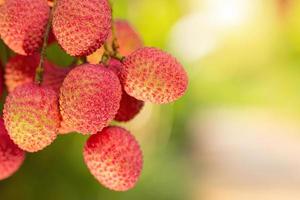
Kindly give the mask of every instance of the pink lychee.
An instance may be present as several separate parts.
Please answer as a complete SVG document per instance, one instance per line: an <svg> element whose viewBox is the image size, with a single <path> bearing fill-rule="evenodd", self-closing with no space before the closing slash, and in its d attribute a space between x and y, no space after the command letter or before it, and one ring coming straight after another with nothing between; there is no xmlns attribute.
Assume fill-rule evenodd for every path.
<svg viewBox="0 0 300 200"><path fill-rule="evenodd" d="M113 72L102 65L84 64L75 68L69 72L64 81L60 91L60 109L62 117L62 126L65 129L79 132L83 134L94 134L103 129L115 116L119 108L121 97L121 86L118 78Z"/></svg>
<svg viewBox="0 0 300 200"><path fill-rule="evenodd" d="M8 135L4 125L3 119L1 117L0 120L0 180L6 179L12 175L19 169L23 162L25 158L25 152L22 150L16 145L13 142Z"/></svg>
<svg viewBox="0 0 300 200"><path fill-rule="evenodd" d="M136 98L129 96L122 88L122 96L120 104L120 107L117 114L116 113L115 119L116 121L125 122L129 121L135 117L140 111L143 107L144 106L144 102L136 99ZM114 59L111 59L109 63L108 68L115 72L118 77L121 78L121 71L122 71L124 67L121 62L118 61Z"/></svg>
<svg viewBox="0 0 300 200"><path fill-rule="evenodd" d="M58 97L55 91L47 87L40 86L34 83L28 83L18 87L12 92L8 96L4 105L4 121L10 138L22 149L29 152L35 152L43 149L52 143L55 139L57 135L61 120L58 105Z"/></svg>
<svg viewBox="0 0 300 200"><path fill-rule="evenodd" d="M85 145L83 154L84 156L84 160L91 174L104 186L112 190L119 191L127 191L135 186L141 173L143 165L143 159L142 152L138 143L136 139L126 130L122 128L118 127L106 127L100 132L96 134L91 136L88 140Z"/></svg>
<svg viewBox="0 0 300 200"><path fill-rule="evenodd" d="M26 83L30 83L34 80L35 70L39 63L39 55L35 54L34 55L28 56L17 55L15 56L10 58L7 63L5 69L5 83L8 90L8 92L12 92L16 87L22 85Z"/></svg>
<svg viewBox="0 0 300 200"><path fill-rule="evenodd" d="M5 81L8 91L11 92L17 87L26 83L32 83L34 79L36 69L39 63L40 57L39 53L34 55L28 56L17 55L9 59L6 65L5 72ZM55 66L46 60L45 63L44 79L42 85L49 86L53 89L58 92L61 85L65 77L71 68L60 68Z"/></svg>
<svg viewBox="0 0 300 200"><path fill-rule="evenodd" d="M124 61L124 70L122 70L122 82L125 90L129 95L134 97L137 99L145 101L159 104L163 104L172 102L183 96L187 88L188 84L188 78L186 73L183 67L174 57L169 54L162 51L156 48L143 47L137 50L133 53L126 57Z"/></svg>
<svg viewBox="0 0 300 200"><path fill-rule="evenodd" d="M37 51L40 47L42 43L46 25L48 21L50 10L49 6L45 0L6 0L0 8L0 33L1 37L6 44L14 51L19 54L26 55L32 54Z"/></svg>
<svg viewBox="0 0 300 200"><path fill-rule="evenodd" d="M58 42L65 51L69 54L73 56L84 56L88 55L92 53L102 46L104 42L107 38L111 27L111 9L108 0L57 0L57 6L54 11L53 22L53 31L56 38Z"/></svg>

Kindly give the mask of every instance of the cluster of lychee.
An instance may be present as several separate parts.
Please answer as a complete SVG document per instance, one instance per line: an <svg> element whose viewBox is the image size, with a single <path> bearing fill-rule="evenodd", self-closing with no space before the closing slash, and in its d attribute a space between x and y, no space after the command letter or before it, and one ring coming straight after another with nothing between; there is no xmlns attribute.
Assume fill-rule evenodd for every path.
<svg viewBox="0 0 300 200"><path fill-rule="evenodd" d="M3 118L0 122L0 179L7 178L17 170L23 162L26 152L36 152L42 150L53 142L59 134L65 134L75 132L90 136L85 144L83 152L84 160L90 172L103 186L116 191L125 191L134 187L141 173L143 162L143 156L138 142L130 132L121 127L108 125L114 120L122 122L130 121L140 112L145 102L160 104L170 103L182 97L187 89L188 81L186 73L181 64L169 54L157 48L143 47L143 43L139 35L127 21L121 20L113 20L111 6L108 0L58 0L54 1L40 0L5 0L0 7L0 36L4 42L16 55L10 58L6 64L4 74L4 80L9 93L6 99L3 112ZM68 68L59 68L45 59L45 47L52 42L57 42L68 54L77 58L82 64L73 64Z"/></svg>

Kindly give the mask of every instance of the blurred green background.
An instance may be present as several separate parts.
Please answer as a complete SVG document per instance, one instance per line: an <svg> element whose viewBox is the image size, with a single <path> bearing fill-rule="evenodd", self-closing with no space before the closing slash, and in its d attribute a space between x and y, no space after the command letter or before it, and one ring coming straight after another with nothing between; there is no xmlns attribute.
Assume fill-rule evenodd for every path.
<svg viewBox="0 0 300 200"><path fill-rule="evenodd" d="M87 137L77 134L61 136L48 148L35 154L28 154L25 163L15 175L6 180L0 182L0 200L86 200L115 199L172 200L201 199L208 200L227 199L224 190L224 182L221 191L200 180L207 180L207 158L218 160L227 156L226 152L219 157L207 152L207 147L213 144L200 137L200 143L195 142L194 134L210 133L205 131L195 132L194 129L201 128L201 119L206 117L201 114L217 110L237 110L247 116L252 115L248 110L259 110L271 116L277 116L299 125L300 112L300 1L295 0L136 0L113 0L114 17L126 19L131 22L142 36L146 46L155 46L164 49L177 56L187 70L190 79L189 88L185 96L173 104L159 106L147 104L141 114L132 122L120 125L127 127L138 139L144 152L144 170L136 188L124 193L112 192L102 187L90 174L83 162L82 148ZM64 67L73 61L56 44L48 48L48 59ZM253 121L250 126L237 129L240 134L257 126L260 131L265 126ZM233 139L228 142L230 148L235 144L247 145L246 140L237 141ZM228 123L223 130L231 126L236 126L240 115L235 113L234 123ZM249 199L231 192L228 199ZM1 58L4 63L6 57L3 44L1 44ZM254 146L261 143L259 135L254 141ZM219 123L213 121L211 127L221 127ZM241 176L241 183L237 183L238 187L247 180ZM212 145L221 146L223 140L220 135L220 142ZM291 188L297 188L298 182L293 182ZM225 118L230 117L230 113L225 112ZM269 165L270 170L278 164ZM210 194L224 194L219 197ZM284 128L280 134L286 134ZM285 199L293 199L285 195ZM267 129L271 136L273 132ZM300 141L299 136L294 141ZM279 147L282 141L277 141ZM252 155L258 157L259 153ZM257 161L253 160L250 165ZM278 197L270 199L281 199Z"/></svg>

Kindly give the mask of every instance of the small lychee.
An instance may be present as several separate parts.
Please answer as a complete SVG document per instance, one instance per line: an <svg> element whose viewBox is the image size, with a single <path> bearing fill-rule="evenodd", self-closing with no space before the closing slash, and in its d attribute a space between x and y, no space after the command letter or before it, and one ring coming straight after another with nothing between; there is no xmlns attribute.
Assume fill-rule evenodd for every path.
<svg viewBox="0 0 300 200"><path fill-rule="evenodd" d="M138 143L136 139L126 130L120 127L106 127L100 132L96 134L91 136L88 140L85 145L83 154L84 156L84 160L91 174L104 186L112 190L119 191L127 191L135 186L140 176L143 165L143 157L142 152Z"/></svg>
<svg viewBox="0 0 300 200"><path fill-rule="evenodd" d="M50 10L49 6L45 0L6 0L0 8L0 33L1 37L6 44L14 51L19 54L26 55L32 54L38 50L42 44L43 36L49 16Z"/></svg>
<svg viewBox="0 0 300 200"><path fill-rule="evenodd" d="M186 73L182 65L173 57L169 54L162 51L156 48L143 47L137 50L133 53L126 57L123 63L124 65L124 70L122 70L122 82L125 90L129 95L141 100L154 103L161 104L169 103L174 101L183 96L187 88L188 84L188 78Z"/></svg>
<svg viewBox="0 0 300 200"><path fill-rule="evenodd" d="M39 60L39 55L35 54L34 55L28 56L17 55L13 57L10 58L7 63L5 69L5 83L8 90L8 92L12 92L15 88L26 83L31 83L33 80L35 73L36 67L38 66Z"/></svg>
<svg viewBox="0 0 300 200"><path fill-rule="evenodd" d="M0 120L0 180L6 179L12 175L19 169L23 162L25 158L25 152L22 150L16 145L13 142L8 135L4 125L3 119L1 117Z"/></svg>
<svg viewBox="0 0 300 200"><path fill-rule="evenodd" d="M54 65L50 63L45 62L45 69L44 76L43 80L42 85L45 86L52 88L53 90L59 94L60 88L65 78L72 68L73 67L63 68L57 67Z"/></svg>
<svg viewBox="0 0 300 200"><path fill-rule="evenodd" d="M40 60L40 54L33 54L35 55L27 56L17 55L9 59L6 65L5 70L5 83L9 92L11 92L17 87L26 83L32 83L35 76L35 72ZM53 89L58 92L61 85L65 77L70 70L70 68L60 68L55 66L46 60L44 64L45 65L44 80L42 85L49 86Z"/></svg>
<svg viewBox="0 0 300 200"><path fill-rule="evenodd" d="M128 21L124 20L116 20L115 23L116 37L118 42L119 48L119 53L123 55L123 56L127 56L133 52L134 51L142 47L143 47L143 42L140 36L135 29ZM112 35L111 38L112 40Z"/></svg>
<svg viewBox="0 0 300 200"><path fill-rule="evenodd" d="M65 129L79 132L83 134L94 134L106 127L111 120L113 120L119 108L121 97L121 87L119 79L113 72L102 65L83 64L83 65L78 66L69 72L62 85L60 92L60 109L62 117L62 126Z"/></svg>
<svg viewBox="0 0 300 200"><path fill-rule="evenodd" d="M129 96L122 88L122 96L120 104L120 107L117 114L116 113L115 119L116 121L125 122L129 121L135 117L140 111L143 107L144 106L144 102L136 99L136 98ZM108 68L115 72L119 79L121 78L121 71L122 71L124 67L121 62L117 61L119 60L111 59L109 63Z"/></svg>
<svg viewBox="0 0 300 200"><path fill-rule="evenodd" d="M131 120L140 112L144 105L144 102L136 99L135 98L130 96L124 91L122 93L121 103L120 101L120 107L114 119L117 121L124 122L130 121Z"/></svg>
<svg viewBox="0 0 300 200"><path fill-rule="evenodd" d="M128 22L129 21L119 19L114 21L114 27L117 40L119 46L118 50L121 55L126 56L130 54L134 51L143 46L143 42L140 36L133 26ZM88 62L94 64L96 64L100 62L104 49L103 47L102 47L89 56L87 58ZM107 40L108 43L111 44L113 39L112 33L110 31L110 34Z"/></svg>
<svg viewBox="0 0 300 200"><path fill-rule="evenodd" d="M28 83L30 84L25 84L18 87L12 92L8 96L4 105L4 121L10 138L22 149L29 152L35 152L43 149L52 143L55 139L57 135L61 120L58 105L58 97L55 91L47 87L40 86L34 83Z"/></svg>
<svg viewBox="0 0 300 200"><path fill-rule="evenodd" d="M65 51L69 54L73 56L84 56L89 55L95 51L103 45L108 36L111 26L111 19L112 15L110 6L108 0L57 0L57 6L54 11L53 20L53 32L58 42Z"/></svg>

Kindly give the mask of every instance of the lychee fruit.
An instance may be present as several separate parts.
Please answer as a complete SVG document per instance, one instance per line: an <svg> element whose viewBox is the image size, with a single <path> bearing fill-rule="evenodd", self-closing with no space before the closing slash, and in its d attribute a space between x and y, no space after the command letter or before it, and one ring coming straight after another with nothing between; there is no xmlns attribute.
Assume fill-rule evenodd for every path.
<svg viewBox="0 0 300 200"><path fill-rule="evenodd" d="M124 91L122 93L121 103L120 101L120 107L114 119L117 121L123 122L127 122L131 120L140 112L144 105L144 102L136 99L135 98L130 96Z"/></svg>
<svg viewBox="0 0 300 200"><path fill-rule="evenodd" d="M39 53L34 55L28 56L17 55L9 59L6 65L5 70L5 83L9 92L11 92L17 87L26 83L32 83L34 79L36 69L39 63L40 57ZM58 92L61 85L65 77L70 70L70 68L59 68L47 61L44 62L45 67L44 78L42 85L49 86L53 89Z"/></svg>
<svg viewBox="0 0 300 200"><path fill-rule="evenodd" d="M188 84L188 78L186 73L182 65L173 57L169 54L162 51L156 48L143 47L137 50L133 53L126 57L123 63L124 65L124 70L122 70L122 80L124 89L129 95L134 97L137 99L154 103L159 104L163 104L172 102L183 96L187 88Z"/></svg>
<svg viewBox="0 0 300 200"><path fill-rule="evenodd" d="M46 25L48 21L50 10L49 6L45 0L6 0L4 4L0 8L0 33L1 37L6 44L14 51L19 54L26 55L32 54L37 51L40 47L42 43Z"/></svg>
<svg viewBox="0 0 300 200"><path fill-rule="evenodd" d="M116 113L115 119L116 121L125 122L129 121L135 117L140 111L143 107L144 106L144 102L136 99L136 98L129 96L122 88L122 96L120 104L120 107L117 114ZM108 68L115 72L118 77L121 78L121 72L123 68L123 67L122 63L117 60L113 59L111 59L109 63Z"/></svg>
<svg viewBox="0 0 300 200"><path fill-rule="evenodd" d="M84 156L84 160L91 174L104 186L112 190L119 191L127 191L135 186L141 173L143 165L143 157L142 152L138 143L136 139L126 130L120 127L106 127L100 132L94 135L90 136L85 145L83 154Z"/></svg>
<svg viewBox="0 0 300 200"><path fill-rule="evenodd" d="M83 64L71 70L65 79L60 90L60 109L62 117L62 126L64 129L76 131L85 134L94 134L106 127L111 120L113 120L119 108L121 97L121 87L119 79L113 72L102 65Z"/></svg>
<svg viewBox="0 0 300 200"><path fill-rule="evenodd" d="M127 56L133 52L134 51L142 47L143 47L143 42L140 36L135 29L128 21L124 20L117 20L115 21L115 25L116 37L118 42L119 48L119 53L123 55L123 56Z"/></svg>
<svg viewBox="0 0 300 200"><path fill-rule="evenodd" d="M142 47L143 47L143 42L140 36L133 26L128 22L128 21L119 19L114 21L114 27L117 41L119 46L118 50L121 55L126 56L130 54L134 51ZM87 58L88 62L91 63L96 64L100 62L104 49L103 47L102 47L89 56ZM111 31L107 41L111 45L113 38Z"/></svg>
<svg viewBox="0 0 300 200"><path fill-rule="evenodd" d="M28 56L17 55L13 57L10 58L7 63L5 69L5 83L9 92L11 92L18 86L22 85L26 83L31 83L33 80L35 73L35 71L39 63L39 55L35 54L34 55Z"/></svg>
<svg viewBox="0 0 300 200"><path fill-rule="evenodd" d="M12 175L19 169L23 162L25 158L25 152L22 150L16 145L13 142L8 135L4 125L3 119L1 117L0 120L0 180L6 179Z"/></svg>
<svg viewBox="0 0 300 200"><path fill-rule="evenodd" d="M69 54L73 56L84 56L88 55L92 53L102 46L107 38L111 27L111 23L112 15L110 6L108 0L57 0L57 6L54 11L53 20L53 31L56 38L58 42L65 51Z"/></svg>
<svg viewBox="0 0 300 200"><path fill-rule="evenodd" d="M60 88L65 78L72 68L73 67L63 68L57 67L54 65L48 62L45 66L44 78L43 79L42 85L45 86L52 88L53 90L59 94Z"/></svg>
<svg viewBox="0 0 300 200"><path fill-rule="evenodd" d="M12 92L8 96L4 105L4 121L10 138L22 149L29 152L35 152L43 149L55 140L60 124L60 117L58 105L58 96L55 91L47 87L40 86L34 83L28 83L30 84L25 84L18 87Z"/></svg>

